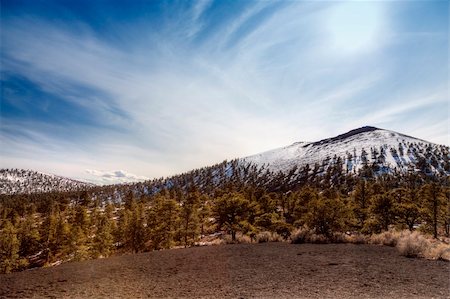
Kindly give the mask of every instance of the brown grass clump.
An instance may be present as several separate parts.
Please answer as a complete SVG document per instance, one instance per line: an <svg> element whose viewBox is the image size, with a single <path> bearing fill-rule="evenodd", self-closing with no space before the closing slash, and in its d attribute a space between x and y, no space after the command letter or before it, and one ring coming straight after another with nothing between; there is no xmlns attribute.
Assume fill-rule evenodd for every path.
<svg viewBox="0 0 450 299"><path fill-rule="evenodd" d="M259 233L256 236L256 241L257 243L276 242L282 242L283 240L282 236L281 236L275 232L264 231Z"/></svg>
<svg viewBox="0 0 450 299"><path fill-rule="evenodd" d="M429 259L450 261L450 245L444 242L432 238L417 231L412 232L408 230L398 231L391 230L379 234L373 235L369 238L368 243L396 247L400 254L407 257L419 257Z"/></svg>
<svg viewBox="0 0 450 299"><path fill-rule="evenodd" d="M252 239L249 236L239 233L237 234L236 235L236 240L233 241L231 235L227 234L223 236L223 242L226 244L245 244L252 243Z"/></svg>
<svg viewBox="0 0 450 299"><path fill-rule="evenodd" d="M296 244L298 244L307 243L310 238L310 236L312 233L311 231L305 228L299 228L292 233L290 237L291 241L291 243Z"/></svg>
<svg viewBox="0 0 450 299"><path fill-rule="evenodd" d="M358 234L352 234L347 236L346 239L347 243L358 244L367 244L368 242L368 237L365 236L365 235L357 233Z"/></svg>
<svg viewBox="0 0 450 299"><path fill-rule="evenodd" d="M450 261L450 245L448 244L437 241L429 243L431 244L431 245L425 253L425 257L428 259L433 259L437 260Z"/></svg>
<svg viewBox="0 0 450 299"><path fill-rule="evenodd" d="M389 246L394 247L396 246L398 241L402 235L402 232L395 231L391 230L387 231L386 231L379 234L373 235L370 237L369 243L371 244L375 244Z"/></svg>
<svg viewBox="0 0 450 299"><path fill-rule="evenodd" d="M318 234L316 234L310 230L306 228L299 228L292 233L290 237L291 241L291 243L296 244L307 243L322 244L329 243L330 241L326 236Z"/></svg>
<svg viewBox="0 0 450 299"><path fill-rule="evenodd" d="M430 241L426 239L423 235L417 232L411 232L407 231L402 234L402 236L398 239L396 247L401 255L408 257L425 257L427 251L429 251L431 245Z"/></svg>

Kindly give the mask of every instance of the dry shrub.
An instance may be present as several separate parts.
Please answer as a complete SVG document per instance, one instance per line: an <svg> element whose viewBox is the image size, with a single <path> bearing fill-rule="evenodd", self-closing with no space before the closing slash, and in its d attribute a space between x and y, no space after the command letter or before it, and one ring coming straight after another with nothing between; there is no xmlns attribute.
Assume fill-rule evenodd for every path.
<svg viewBox="0 0 450 299"><path fill-rule="evenodd" d="M330 240L325 236L324 235L316 234L310 230L306 228L299 228L292 233L290 237L291 241L291 243L295 244L308 243L313 243L320 244L329 243Z"/></svg>
<svg viewBox="0 0 450 299"><path fill-rule="evenodd" d="M231 235L227 234L223 236L223 242L226 244L245 244L252 243L252 241L250 237L249 236L238 233L237 235L236 233L236 240L233 241Z"/></svg>
<svg viewBox="0 0 450 299"><path fill-rule="evenodd" d="M220 245L225 243L223 239L222 239L217 238L210 241L202 241L196 242L194 246L209 246Z"/></svg>
<svg viewBox="0 0 450 299"><path fill-rule="evenodd" d="M309 243L318 244L325 244L330 242L330 240L325 236L320 234L316 234L314 233L310 235Z"/></svg>
<svg viewBox="0 0 450 299"><path fill-rule="evenodd" d="M364 244L368 243L368 239L365 235L357 233L358 234L353 234L349 235L346 237L346 241L347 243L358 244Z"/></svg>
<svg viewBox="0 0 450 299"><path fill-rule="evenodd" d="M396 246L401 255L408 257L425 257L426 255L425 253L430 249L431 243L421 234L417 232L412 232L412 234L408 231L403 233L401 237L398 240Z"/></svg>
<svg viewBox="0 0 450 299"><path fill-rule="evenodd" d="M275 232L264 231L259 233L256 236L256 241L257 243L276 242L282 242L283 240L282 236L281 236Z"/></svg>
<svg viewBox="0 0 450 299"><path fill-rule="evenodd" d="M386 231L379 234L373 235L370 238L369 242L372 244L376 244L389 246L394 247L396 246L398 241L401 237L403 233L401 232L394 231L390 230L391 231Z"/></svg>
<svg viewBox="0 0 450 299"><path fill-rule="evenodd" d="M200 239L196 242L195 241L194 246L203 246L220 245L225 243L221 236L224 235L220 232L216 232L218 233L215 233L207 235L202 235Z"/></svg>
<svg viewBox="0 0 450 299"><path fill-rule="evenodd" d="M344 233L334 233L331 238L328 239L333 243L349 243L349 236Z"/></svg>
<svg viewBox="0 0 450 299"><path fill-rule="evenodd" d="M438 241L431 245L429 249L425 252L425 257L429 259L433 259L446 261L450 261L450 245L448 244L442 243Z"/></svg>
<svg viewBox="0 0 450 299"><path fill-rule="evenodd" d="M223 234L222 239L225 244L231 244L236 243L232 240L232 236L228 234L224 235Z"/></svg>
<svg viewBox="0 0 450 299"><path fill-rule="evenodd" d="M245 244L252 243L252 239L247 235L238 234L236 237L236 239L237 243L241 244Z"/></svg>
<svg viewBox="0 0 450 299"><path fill-rule="evenodd" d="M312 235L311 231L305 228L301 228L297 229L290 235L291 243L296 244L307 243L310 238L311 233Z"/></svg>

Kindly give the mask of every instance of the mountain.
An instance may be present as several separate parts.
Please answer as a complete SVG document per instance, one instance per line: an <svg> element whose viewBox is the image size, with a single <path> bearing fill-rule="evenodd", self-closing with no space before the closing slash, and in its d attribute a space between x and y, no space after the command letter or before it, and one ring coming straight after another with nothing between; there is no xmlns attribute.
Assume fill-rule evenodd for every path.
<svg viewBox="0 0 450 299"><path fill-rule="evenodd" d="M276 149L240 159L241 162L255 164L259 167L264 167L274 172L288 172L294 167L302 168L308 165L313 168L315 164L325 168L340 159L342 163L343 170L349 173L356 173L366 165L377 165L380 171L386 173L393 173L397 172L404 173L408 171L422 171L427 173L444 174L450 174L449 164L449 147L436 144L392 131L368 126L356 129L335 137L313 142L298 142L286 147Z"/></svg>
<svg viewBox="0 0 450 299"><path fill-rule="evenodd" d="M341 184L345 175L372 177L387 174L419 173L428 176L450 176L449 147L436 144L392 131L366 126L334 137L314 142L297 142L291 145L250 156L220 163L174 176L135 183L98 187L102 190L99 196L114 201L121 201L124 195L131 190L136 195L144 195L153 194L165 189L194 187L206 193L212 192L215 188L233 185L240 187L247 185L262 187L270 191L291 190L306 183L321 184L326 183ZM11 169L1 169L0 174L0 194L29 193L39 193L53 191L79 191L95 186L67 178L25 170Z"/></svg>
<svg viewBox="0 0 450 299"><path fill-rule="evenodd" d="M16 194L39 193L58 191L78 191L87 189L95 185L63 177L50 174L46 174L30 170L16 169L0 169L0 194Z"/></svg>

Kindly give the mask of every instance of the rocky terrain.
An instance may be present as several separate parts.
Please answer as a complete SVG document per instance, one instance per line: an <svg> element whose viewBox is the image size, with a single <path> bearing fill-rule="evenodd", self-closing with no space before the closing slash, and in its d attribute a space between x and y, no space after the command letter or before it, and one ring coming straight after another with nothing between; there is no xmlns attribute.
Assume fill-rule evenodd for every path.
<svg viewBox="0 0 450 299"><path fill-rule="evenodd" d="M265 243L259 244L225 245L161 251L114 257L106 259L69 263L54 267L0 275L0 298L7 298L450 298L449 263L441 261L433 261L421 259L412 259L400 256L394 248L374 245L328 244L307 244L295 245L284 243Z"/></svg>

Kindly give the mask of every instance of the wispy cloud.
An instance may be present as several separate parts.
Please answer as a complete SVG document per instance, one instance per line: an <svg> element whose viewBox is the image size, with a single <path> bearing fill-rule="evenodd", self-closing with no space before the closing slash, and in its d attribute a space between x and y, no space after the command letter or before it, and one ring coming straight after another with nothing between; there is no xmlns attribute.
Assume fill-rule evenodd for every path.
<svg viewBox="0 0 450 299"><path fill-rule="evenodd" d="M7 14L2 20L1 43L2 82L9 87L6 99L2 99L0 134L2 165L47 170L52 167L77 178L86 178L90 175L118 182L143 177L157 177L185 171L227 159L248 155L301 140L317 140L341 133L356 126L379 124L412 135L417 131L417 108L423 112L420 123L425 125L419 137L441 143L449 142L443 137L448 127L436 134L436 127L448 120L448 114L430 113L436 109L447 111L448 72L441 59L449 56L442 47L444 32L430 29L434 36L412 36L407 12L402 14L403 4L377 3L363 5L362 13L376 9L377 14L371 12L369 28L374 39L362 47L338 52L330 46L339 38L340 45L365 37L364 22L356 32L332 32L330 23L342 16L342 6L338 2L330 6L311 2L244 2L238 5L215 1L200 1L179 7L171 3L152 19L133 15L118 21L112 26L99 29L84 19L61 20L28 13ZM120 177L111 172L92 171L88 174L84 169L123 169L137 174ZM405 19L401 27L392 21L391 10ZM426 71L430 75L423 79L420 74ZM423 7L413 8L420 12Z"/></svg>

